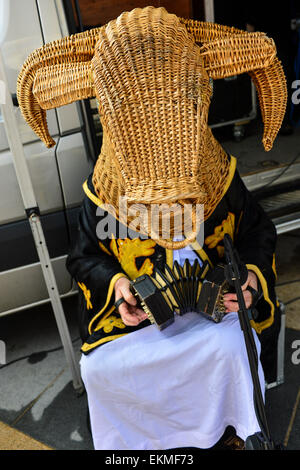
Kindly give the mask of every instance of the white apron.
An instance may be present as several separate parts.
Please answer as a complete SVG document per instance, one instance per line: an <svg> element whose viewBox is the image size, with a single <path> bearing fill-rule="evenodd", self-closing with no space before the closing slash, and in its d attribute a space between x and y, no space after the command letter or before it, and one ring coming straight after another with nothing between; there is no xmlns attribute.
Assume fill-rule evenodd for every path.
<svg viewBox="0 0 300 470"><path fill-rule="evenodd" d="M227 425L234 426L238 436L245 440L250 435L260 430L256 417L253 404L253 388L244 340L237 313L233 312L225 316L221 323L216 324L193 311L182 316L175 315L175 322L161 332L154 324L103 345L81 358L81 371L87 394L94 447L98 450L159 450L180 447L210 448L221 438ZM187 257L192 262L197 255L190 249L174 250L174 257L181 265ZM264 375L259 362L259 373L262 390L264 395ZM258 354L260 354L260 344L254 331Z"/></svg>

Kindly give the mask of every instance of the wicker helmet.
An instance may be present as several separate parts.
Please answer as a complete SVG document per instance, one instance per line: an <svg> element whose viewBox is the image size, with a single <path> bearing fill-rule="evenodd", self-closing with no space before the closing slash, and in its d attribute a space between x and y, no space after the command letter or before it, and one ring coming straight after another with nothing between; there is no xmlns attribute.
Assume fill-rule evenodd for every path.
<svg viewBox="0 0 300 470"><path fill-rule="evenodd" d="M120 197L125 198L129 208L139 204L149 209L154 204L181 207L188 203L194 208L201 203L205 209L200 221L192 209L193 228L183 241L174 241L172 237L177 233L177 220L181 230L182 220L174 215L171 224L171 237L165 239L161 223L157 232L150 231L151 217L140 217L137 230L144 234L151 234L163 247L175 249L185 246L195 240L197 223L207 219L220 201L228 184L230 162L221 146L214 138L207 123L211 92L210 79L218 79L247 72L253 80L258 93L264 125L263 145L266 151L271 149L284 117L287 97L286 84L282 67L277 57L274 41L261 32L250 33L230 27L179 18L162 8L147 7L122 13L118 18L103 26L49 43L33 52L27 59L19 75L17 87L18 100L24 118L48 148L56 144L49 134L46 118L46 110L91 97L97 98L103 131L102 148L93 172L93 182L96 193L103 203L112 206L117 218L128 225L134 218L126 213L126 221L120 207ZM163 218L164 210L158 215Z"/></svg>

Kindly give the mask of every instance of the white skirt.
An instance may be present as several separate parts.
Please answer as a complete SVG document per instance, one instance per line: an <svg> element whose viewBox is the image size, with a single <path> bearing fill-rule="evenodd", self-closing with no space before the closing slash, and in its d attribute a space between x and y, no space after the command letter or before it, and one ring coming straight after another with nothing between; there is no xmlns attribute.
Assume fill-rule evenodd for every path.
<svg viewBox="0 0 300 470"><path fill-rule="evenodd" d="M221 322L217 324L194 312L190 312L181 317L175 316L175 322L161 332L155 325L151 325L99 347L88 355L81 358L81 372L87 393L94 446L96 450L156 450L185 447L210 448L220 439L227 425L234 426L238 435L243 439L260 430L255 414L253 402L253 388L244 339L240 326L237 313L227 314ZM262 390L264 395L264 376L260 362L259 373ZM254 331L258 354L261 352L259 342Z"/></svg>

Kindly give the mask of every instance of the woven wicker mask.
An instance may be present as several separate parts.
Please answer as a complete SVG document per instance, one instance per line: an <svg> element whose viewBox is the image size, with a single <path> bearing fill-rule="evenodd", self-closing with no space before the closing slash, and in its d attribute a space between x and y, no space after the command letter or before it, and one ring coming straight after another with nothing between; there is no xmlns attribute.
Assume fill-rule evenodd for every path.
<svg viewBox="0 0 300 470"><path fill-rule="evenodd" d="M25 62L19 76L17 89L19 104L25 119L48 148L56 144L48 132L45 110L61 106L81 99L96 96L103 130L103 144L93 175L94 189L103 203L110 204L121 222L130 224L135 216L125 219L119 205L122 196L130 209L141 203L148 211L146 215L139 218L138 232L150 235L166 248L180 248L194 241L200 223L209 217L223 196L229 177L229 161L223 149L214 138L207 124L211 93L210 78L218 79L246 72L250 74L257 88L264 124L263 144L266 151L271 149L284 117L287 95L284 73L277 57L274 42L263 33L251 33L210 23L181 19L162 8L147 7L126 12L106 25L50 43L32 53ZM176 205L177 211L188 203L193 207L191 231L182 242L175 242L172 238L182 230L182 219L175 214L171 219L171 237L165 238L163 227L164 210L159 213L161 220L155 237L151 231L151 206L164 203L165 208ZM204 215L197 218L196 204L203 204Z"/></svg>

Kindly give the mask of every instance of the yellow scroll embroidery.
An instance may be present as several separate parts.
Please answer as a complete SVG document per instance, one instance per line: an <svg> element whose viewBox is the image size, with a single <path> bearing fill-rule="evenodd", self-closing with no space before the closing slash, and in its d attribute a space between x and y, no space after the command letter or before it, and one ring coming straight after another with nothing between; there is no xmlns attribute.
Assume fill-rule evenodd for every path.
<svg viewBox="0 0 300 470"><path fill-rule="evenodd" d="M129 239L117 239L113 238L110 244L110 248L120 263L122 267L128 276L132 279L134 279L141 275L146 274L151 275L153 271L153 264L149 258L145 259L141 267L138 269L136 265L136 259L139 257L144 257L151 256L154 252L155 241L150 239L144 240L139 239L141 238Z"/></svg>
<svg viewBox="0 0 300 470"><path fill-rule="evenodd" d="M275 277L276 280L277 278L276 263L275 257L275 253L274 252L273 257L272 267Z"/></svg>
<svg viewBox="0 0 300 470"><path fill-rule="evenodd" d="M107 254L111 256L111 253L109 251L102 242L99 241L98 244L99 242L99 246L101 249L103 251Z"/></svg>
<svg viewBox="0 0 300 470"><path fill-rule="evenodd" d="M84 283L79 283L78 281L78 285L82 290L86 301L87 307L88 310L93 308L91 301L91 291L87 289L87 288Z"/></svg>
<svg viewBox="0 0 300 470"><path fill-rule="evenodd" d="M223 257L224 253L224 247L220 246L216 246L223 240L225 234L228 233L232 239L234 238L235 216L233 213L229 212L227 218L219 226L215 227L213 234L206 237L205 242L209 249L212 249L216 247L219 257Z"/></svg>
<svg viewBox="0 0 300 470"><path fill-rule="evenodd" d="M125 324L123 322L121 318L117 318L116 316L112 315L102 321L101 323L101 327L105 333L110 333L113 329L115 325L118 328L123 329L125 328Z"/></svg>

